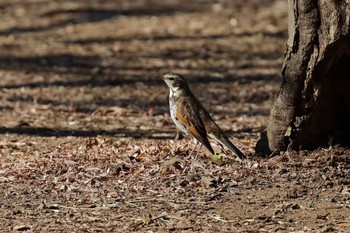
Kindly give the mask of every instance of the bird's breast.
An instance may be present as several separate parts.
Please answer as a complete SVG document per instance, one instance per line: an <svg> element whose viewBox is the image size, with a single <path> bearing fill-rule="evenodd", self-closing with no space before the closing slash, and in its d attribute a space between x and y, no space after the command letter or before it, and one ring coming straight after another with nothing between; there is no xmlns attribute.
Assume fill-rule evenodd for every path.
<svg viewBox="0 0 350 233"><path fill-rule="evenodd" d="M185 125L177 118L177 110L176 101L179 99L173 96L169 96L169 101L170 113L172 121L174 122L178 129L180 129L183 133L187 134L187 130Z"/></svg>

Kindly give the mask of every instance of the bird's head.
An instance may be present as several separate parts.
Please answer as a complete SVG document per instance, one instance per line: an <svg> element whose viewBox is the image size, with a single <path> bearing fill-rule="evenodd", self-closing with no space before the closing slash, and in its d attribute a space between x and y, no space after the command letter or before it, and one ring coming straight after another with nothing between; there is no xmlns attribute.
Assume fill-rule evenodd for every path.
<svg viewBox="0 0 350 233"><path fill-rule="evenodd" d="M188 89L188 85L186 81L181 75L174 73L168 73L161 76L162 78L173 93L177 92L179 90L186 90Z"/></svg>

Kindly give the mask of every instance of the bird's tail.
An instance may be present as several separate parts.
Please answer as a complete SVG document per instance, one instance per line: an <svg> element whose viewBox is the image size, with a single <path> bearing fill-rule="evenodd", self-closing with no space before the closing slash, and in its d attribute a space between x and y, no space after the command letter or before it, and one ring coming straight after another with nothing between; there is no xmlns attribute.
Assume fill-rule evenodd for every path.
<svg viewBox="0 0 350 233"><path fill-rule="evenodd" d="M229 149L234 153L242 160L246 157L245 156L230 140L225 136L223 132L219 131L221 132L217 134L216 135L212 133L208 134L208 135L218 143L223 146L225 146Z"/></svg>
<svg viewBox="0 0 350 233"><path fill-rule="evenodd" d="M238 149L228 138L224 137L223 138L222 143L234 153L242 160L246 157L245 156L242 151Z"/></svg>

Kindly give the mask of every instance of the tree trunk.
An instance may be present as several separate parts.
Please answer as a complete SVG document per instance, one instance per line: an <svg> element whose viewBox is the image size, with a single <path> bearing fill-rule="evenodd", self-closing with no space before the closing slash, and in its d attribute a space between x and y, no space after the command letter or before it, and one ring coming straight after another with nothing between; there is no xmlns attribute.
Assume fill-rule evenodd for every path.
<svg viewBox="0 0 350 233"><path fill-rule="evenodd" d="M349 145L350 139L350 11L350 0L288 0L289 16L289 34L282 71L283 82L278 97L271 110L270 121L265 138L261 138L257 146L265 143L270 151L280 151L288 148L297 149L308 149L318 147L329 142L333 138Z"/></svg>

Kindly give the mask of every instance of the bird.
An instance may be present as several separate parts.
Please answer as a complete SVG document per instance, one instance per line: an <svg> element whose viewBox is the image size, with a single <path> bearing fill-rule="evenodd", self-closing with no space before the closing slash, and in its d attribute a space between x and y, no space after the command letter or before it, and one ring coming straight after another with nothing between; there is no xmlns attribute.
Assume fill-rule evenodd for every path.
<svg viewBox="0 0 350 233"><path fill-rule="evenodd" d="M210 115L194 95L184 77L176 73L169 73L161 75L161 77L169 88L169 105L171 118L179 130L183 132L186 135L192 136L197 144L199 142L203 145L214 155L216 155L209 141L211 139L217 142L221 147L225 146L236 155L239 159L243 160L245 156L225 135L222 129L218 126Z"/></svg>

